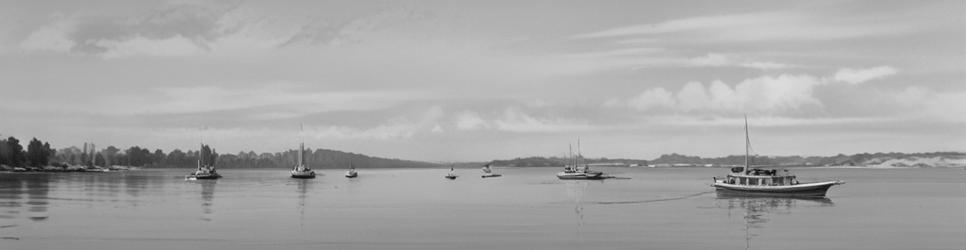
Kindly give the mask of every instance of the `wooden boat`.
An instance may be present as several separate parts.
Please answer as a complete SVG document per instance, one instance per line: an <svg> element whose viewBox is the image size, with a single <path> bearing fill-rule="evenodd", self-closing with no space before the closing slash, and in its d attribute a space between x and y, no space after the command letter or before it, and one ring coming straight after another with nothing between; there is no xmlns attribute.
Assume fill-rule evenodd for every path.
<svg viewBox="0 0 966 250"><path fill-rule="evenodd" d="M185 176L185 180L194 180L213 179L217 179L223 177L217 173L215 166L215 162L216 158L213 151L209 146L202 143L199 153L198 168L194 172L189 174Z"/></svg>
<svg viewBox="0 0 966 250"><path fill-rule="evenodd" d="M787 169L780 171L776 169L764 169L753 167L749 163L750 140L748 134L747 118L745 118L746 149L745 160L745 166L732 168L730 173L723 179L714 178L713 186L717 192L736 195L780 197L824 197L831 186L844 184L845 182L839 180L808 183L799 183L795 175L790 174Z"/></svg>
<svg viewBox="0 0 966 250"><path fill-rule="evenodd" d="M579 138L578 141L578 153L574 155L571 147L570 151L571 159L571 164L566 164L563 171L556 174L557 177L562 180L598 180L606 178L604 177L603 172L591 170L587 164L582 164L582 156L580 153Z"/></svg>
<svg viewBox="0 0 966 250"><path fill-rule="evenodd" d="M316 176L315 172L308 167L305 163L304 158L304 143L301 143L298 155L298 159L297 163L291 171L291 178L309 179L317 177Z"/></svg>
<svg viewBox="0 0 966 250"><path fill-rule="evenodd" d="M486 178L501 177L502 175L503 174L493 173L489 163L482 168L483 175L482 173L481 178Z"/></svg>

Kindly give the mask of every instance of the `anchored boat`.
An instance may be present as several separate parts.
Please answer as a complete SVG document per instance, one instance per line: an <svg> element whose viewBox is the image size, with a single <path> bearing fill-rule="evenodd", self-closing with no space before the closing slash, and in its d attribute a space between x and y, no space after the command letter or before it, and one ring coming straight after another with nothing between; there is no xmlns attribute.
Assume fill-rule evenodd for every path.
<svg viewBox="0 0 966 250"><path fill-rule="evenodd" d="M747 118L745 118L746 150L744 167L733 167L730 172L725 178L720 180L715 177L712 185L718 193L749 196L794 197L824 197L831 186L844 184L845 182L839 180L808 183L800 183L795 175L790 174L786 168L779 172L777 169L763 169L751 166L749 161L750 141L748 134Z"/></svg>
<svg viewBox="0 0 966 250"><path fill-rule="evenodd" d="M354 178L358 177L358 173L355 169L354 164L353 166L350 162L350 167L345 174L345 177L348 178Z"/></svg>
<svg viewBox="0 0 966 250"><path fill-rule="evenodd" d="M194 172L189 174L185 176L185 180L217 179L223 177L218 174L215 167L215 163L216 157L213 150L209 146L202 143L199 153L198 168Z"/></svg>
<svg viewBox="0 0 966 250"><path fill-rule="evenodd" d="M482 169L483 174L482 175L481 177L483 178L487 178L498 177L502 176L502 174L494 173L492 171L490 164L486 164Z"/></svg>
<svg viewBox="0 0 966 250"><path fill-rule="evenodd" d="M578 141L578 153L574 155L571 147L570 151L571 159L571 164L566 164L563 171L556 174L557 177L562 180L597 180L606 178L604 177L603 172L591 170L589 166L582 161L582 156L580 153L579 138Z"/></svg>
<svg viewBox="0 0 966 250"><path fill-rule="evenodd" d="M453 167L451 167L451 169L449 173L444 177L451 180L454 180L459 176L455 174L455 171Z"/></svg>
<svg viewBox="0 0 966 250"><path fill-rule="evenodd" d="M316 176L315 172L305 165L304 156L304 143L301 143L298 155L298 161L291 172L291 178L297 178L308 179L315 178Z"/></svg>

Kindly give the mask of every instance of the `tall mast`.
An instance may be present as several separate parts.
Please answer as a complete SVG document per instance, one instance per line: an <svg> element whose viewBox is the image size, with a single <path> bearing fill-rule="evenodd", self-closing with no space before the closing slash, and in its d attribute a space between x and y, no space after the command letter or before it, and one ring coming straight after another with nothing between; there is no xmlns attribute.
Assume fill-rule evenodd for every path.
<svg viewBox="0 0 966 250"><path fill-rule="evenodd" d="M745 168L746 170L750 167L749 162L749 156L750 140L748 130L747 116L746 114L744 118L745 122L744 129L745 129L746 141L745 150L746 148L745 159Z"/></svg>
<svg viewBox="0 0 966 250"><path fill-rule="evenodd" d="M578 151L577 149L578 164L582 162L583 160L581 151L580 146L580 140L578 136L577 141L577 145Z"/></svg>
<svg viewBox="0 0 966 250"><path fill-rule="evenodd" d="M303 137L304 131L304 123L300 125L300 138L302 141L300 144L300 148L298 156L299 157L298 162L298 166L303 166L304 162L304 135Z"/></svg>
<svg viewBox="0 0 966 250"><path fill-rule="evenodd" d="M570 160L573 165L574 168L576 168L576 160L573 153L573 146L572 144L568 144L569 150L569 158L571 158Z"/></svg>

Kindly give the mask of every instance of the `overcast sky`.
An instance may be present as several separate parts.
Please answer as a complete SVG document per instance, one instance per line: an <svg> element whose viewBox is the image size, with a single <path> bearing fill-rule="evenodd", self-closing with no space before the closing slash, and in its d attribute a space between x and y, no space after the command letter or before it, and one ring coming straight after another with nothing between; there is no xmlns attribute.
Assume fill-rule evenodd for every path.
<svg viewBox="0 0 966 250"><path fill-rule="evenodd" d="M563 155L579 136L586 156L653 158L665 153L719 156L743 153L742 114L748 114L754 151L766 155L822 155L868 152L964 151L966 144L966 1L471 1L70 1L3 1L0 5L0 135L49 140L57 149L91 141L103 146L194 149L201 139L221 152L288 150L304 138L308 147L333 149L379 156L431 161L482 160L537 155Z"/></svg>

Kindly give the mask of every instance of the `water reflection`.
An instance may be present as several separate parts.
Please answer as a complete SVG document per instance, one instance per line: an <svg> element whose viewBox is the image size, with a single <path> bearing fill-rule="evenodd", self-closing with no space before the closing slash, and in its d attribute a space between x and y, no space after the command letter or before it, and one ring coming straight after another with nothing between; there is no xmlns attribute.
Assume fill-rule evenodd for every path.
<svg viewBox="0 0 966 250"><path fill-rule="evenodd" d="M0 174L0 220L0 239L19 239L19 237L8 235L5 229L13 228L19 226L17 219L22 217L35 222L39 222L46 221L49 217L48 209L51 178L50 174Z"/></svg>
<svg viewBox="0 0 966 250"><path fill-rule="evenodd" d="M310 185L314 182L307 179L293 179L293 181L296 181L297 185L299 204L298 203L300 217L299 218L300 226L300 230L304 229L304 224L305 218L304 220L305 210L305 202Z"/></svg>
<svg viewBox="0 0 966 250"><path fill-rule="evenodd" d="M793 210L808 207L830 207L835 205L829 198L822 197L818 198L794 197L772 197L746 196L724 193L717 193L716 207L728 209L728 217L739 215L744 219L744 226L743 230L745 233L746 249L750 249L752 239L757 235L752 230L763 229L767 223L771 220L774 215L786 215L791 214Z"/></svg>
<svg viewBox="0 0 966 250"><path fill-rule="evenodd" d="M574 212L577 217L577 236L578 240L582 240L582 229L584 222L584 214L583 197L585 192L589 186L589 182L585 181L564 181L568 197L572 198L574 203Z"/></svg>
<svg viewBox="0 0 966 250"><path fill-rule="evenodd" d="M201 193L203 212L204 215L203 220L208 221L212 220L208 216L213 213L213 209L212 209L215 190L215 186L218 180L199 180L197 181L201 186Z"/></svg>

